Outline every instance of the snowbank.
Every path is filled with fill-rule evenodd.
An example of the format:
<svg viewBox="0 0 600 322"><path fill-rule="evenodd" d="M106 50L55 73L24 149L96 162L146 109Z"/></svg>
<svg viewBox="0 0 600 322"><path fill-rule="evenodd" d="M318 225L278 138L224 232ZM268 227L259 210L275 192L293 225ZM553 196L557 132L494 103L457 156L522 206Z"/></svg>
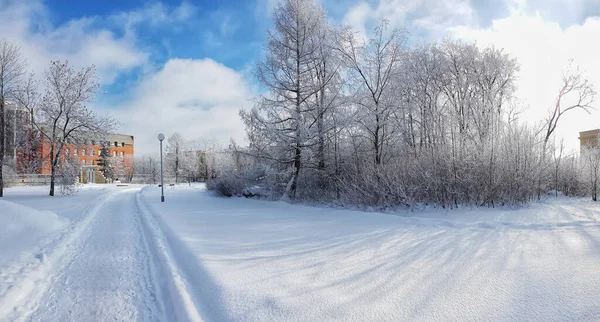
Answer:
<svg viewBox="0 0 600 322"><path fill-rule="evenodd" d="M39 211L18 204L3 200L0 200L0 268L4 264L14 259L18 256L32 247L40 245L44 240L67 227L69 220L49 211Z"/></svg>
<svg viewBox="0 0 600 322"><path fill-rule="evenodd" d="M46 247L54 241L68 226L69 220L49 211L39 211L28 207L4 200L0 200L0 317L4 317L15 308L17 308L19 304L35 287L35 281L45 272L39 268L44 266L46 259Z"/></svg>

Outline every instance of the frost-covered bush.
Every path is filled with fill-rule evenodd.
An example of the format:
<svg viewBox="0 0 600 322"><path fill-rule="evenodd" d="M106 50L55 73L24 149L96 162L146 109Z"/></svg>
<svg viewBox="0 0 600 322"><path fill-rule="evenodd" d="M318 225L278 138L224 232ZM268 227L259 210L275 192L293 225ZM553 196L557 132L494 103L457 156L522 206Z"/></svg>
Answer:
<svg viewBox="0 0 600 322"><path fill-rule="evenodd" d="M296 199L312 203L326 203L336 199L337 193L336 184L336 178L328 174L324 171L320 171L316 169L305 169L300 172L298 180L298 190L296 194Z"/></svg>
<svg viewBox="0 0 600 322"><path fill-rule="evenodd" d="M270 199L274 199L279 198L285 189L285 185L281 183L285 174L280 173L265 165L258 165L245 171L237 172L232 169L218 177L207 182L207 189L214 191L219 195L228 197L237 196L254 197Z"/></svg>
<svg viewBox="0 0 600 322"><path fill-rule="evenodd" d="M237 196L241 196L246 187L245 180L237 175L235 174L229 174L224 176L207 181L207 189L214 191L219 195L228 197Z"/></svg>
<svg viewBox="0 0 600 322"><path fill-rule="evenodd" d="M79 182L81 173L81 167L77 164L77 160L73 159L74 160L66 160L61 163L58 168L57 182L59 186L59 191L61 195L73 195L78 193L80 189L81 185Z"/></svg>

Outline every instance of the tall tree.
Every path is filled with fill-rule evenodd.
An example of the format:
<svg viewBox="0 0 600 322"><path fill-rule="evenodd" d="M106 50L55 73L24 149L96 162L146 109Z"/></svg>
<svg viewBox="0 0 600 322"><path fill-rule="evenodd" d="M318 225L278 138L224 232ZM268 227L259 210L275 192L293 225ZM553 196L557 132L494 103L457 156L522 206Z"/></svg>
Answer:
<svg viewBox="0 0 600 322"><path fill-rule="evenodd" d="M366 44L363 40L357 39L352 29L346 29L339 33L337 48L347 65L353 72L354 80L357 86L357 101L359 108L359 123L363 126L372 145L375 165L382 164L385 153L385 146L390 141L393 131L391 122L397 111L398 106L394 101L391 91L397 70L401 60L406 39L405 32L395 29L388 33L388 21L383 20L375 30L374 35Z"/></svg>
<svg viewBox="0 0 600 322"><path fill-rule="evenodd" d="M23 57L19 46L5 39L0 39L0 197L3 197L4 184L3 175L3 167L5 154L6 142L5 134L6 132L6 105L14 96L21 80L24 74L27 63Z"/></svg>
<svg viewBox="0 0 600 322"><path fill-rule="evenodd" d="M35 131L35 114L41 101L41 96L39 90L38 82L35 78L35 74L30 74L26 81L22 82L19 87L15 96L15 101L29 113L29 119L26 126L22 130L22 135L19 141L20 160L19 168L22 173L38 173L42 165L41 148L42 143L39 131Z"/></svg>
<svg viewBox="0 0 600 322"><path fill-rule="evenodd" d="M340 105L342 86L342 81L340 73L341 65L341 60L337 51L334 50L335 46L335 30L327 24L323 23L315 34L315 41L317 45L316 56L314 60L314 75L312 76L316 86L316 90L312 112L312 118L314 119L309 126L316 127L316 156L318 173L321 187L325 183L326 154L326 149L327 139L330 133L335 131L335 126L333 119L336 107Z"/></svg>
<svg viewBox="0 0 600 322"><path fill-rule="evenodd" d="M278 3L273 13L274 29L269 31L265 61L258 64L256 75L259 82L269 89L269 93L260 97L252 111L241 111L241 116L247 127L248 136L252 146L262 155L277 162L292 166L292 173L283 199L295 198L300 171L303 166L303 150L314 144L309 114L313 107L311 100L320 89L313 77L319 64L314 63L319 56L320 44L318 34L325 22L324 10L313 1L303 0L287 0Z"/></svg>
<svg viewBox="0 0 600 322"><path fill-rule="evenodd" d="M542 182L547 173L546 171L548 167L547 161L548 143L556 129L562 116L575 110L582 110L588 112L592 109L596 94L592 84L584 77L584 73L577 67L573 67L573 61L570 61L568 66L562 76L560 88L553 107L550 109L542 130L543 134L543 141L542 156L540 160L538 179L538 200L541 196Z"/></svg>
<svg viewBox="0 0 600 322"><path fill-rule="evenodd" d="M567 69L562 76L562 83L553 107L549 110L549 114L545 122L544 141L544 153L548 142L556 129L560 119L564 114L577 109L589 112L595 99L596 93L591 83L584 76L583 72L578 68L573 66L573 61L571 61Z"/></svg>
<svg viewBox="0 0 600 322"><path fill-rule="evenodd" d="M99 87L94 65L86 67L77 72L66 62L52 61L44 76L44 84L45 90L43 98L37 111L35 121L38 128L49 145L49 153L45 156L50 164L51 174L49 196L55 196L55 181L59 164L62 160L61 154L66 143L71 143L76 145L82 144L95 137L101 136L113 130L117 123L112 118L98 116L85 105L92 102Z"/></svg>

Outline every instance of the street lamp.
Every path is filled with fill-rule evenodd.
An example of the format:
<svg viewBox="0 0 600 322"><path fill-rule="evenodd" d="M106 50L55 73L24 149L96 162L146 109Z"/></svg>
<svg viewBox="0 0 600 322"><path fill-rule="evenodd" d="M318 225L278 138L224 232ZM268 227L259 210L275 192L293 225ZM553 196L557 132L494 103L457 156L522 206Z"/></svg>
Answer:
<svg viewBox="0 0 600 322"><path fill-rule="evenodd" d="M163 152L162 143L165 137L164 136L161 132L158 136L158 140L160 141L160 155L161 175L161 202L163 202L165 201L164 196L164 190L163 171Z"/></svg>

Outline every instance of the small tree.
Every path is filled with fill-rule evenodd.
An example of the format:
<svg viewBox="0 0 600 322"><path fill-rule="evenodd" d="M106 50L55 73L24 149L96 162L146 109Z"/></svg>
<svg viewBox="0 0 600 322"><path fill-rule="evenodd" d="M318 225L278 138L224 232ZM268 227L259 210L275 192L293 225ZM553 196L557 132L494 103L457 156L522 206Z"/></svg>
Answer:
<svg viewBox="0 0 600 322"><path fill-rule="evenodd" d="M59 191L61 195L73 195L78 192L80 187L79 182L79 176L81 173L81 167L78 163L77 158L66 157L59 165L57 171L57 181L59 185Z"/></svg>
<svg viewBox="0 0 600 322"><path fill-rule="evenodd" d="M183 138L180 134L176 132L167 139L166 152L166 160L168 172L172 173L175 177L175 182L178 183L179 175L184 169L184 164L185 142Z"/></svg>
<svg viewBox="0 0 600 322"><path fill-rule="evenodd" d="M110 143L106 141L102 141L100 151L100 170L103 174L105 178L110 180L114 179L114 168L112 163L112 159L110 153Z"/></svg>
<svg viewBox="0 0 600 322"><path fill-rule="evenodd" d="M19 46L5 39L0 39L0 197L3 197L3 190L4 186L3 179L3 168L5 149L6 115L5 107L8 101L14 98L15 93L25 71L26 62L22 56Z"/></svg>
<svg viewBox="0 0 600 322"><path fill-rule="evenodd" d="M598 182L600 178L600 147L596 146L588 146L583 148L582 155L589 177L589 181L590 187L589 187L593 201L598 201Z"/></svg>
<svg viewBox="0 0 600 322"><path fill-rule="evenodd" d="M29 125L25 128L21 129L21 135L17 143L20 156L18 167L21 173L38 173L42 165L42 159L41 152L42 144L39 131L35 131L34 115L41 101L41 97L38 88L38 83L35 79L34 74L31 74L26 81L21 83L15 95L15 101L29 112Z"/></svg>
<svg viewBox="0 0 600 322"><path fill-rule="evenodd" d="M562 138L559 146L554 146L554 153L552 154L554 167L554 184L555 196L558 196L559 174L559 172L561 165L561 161L563 160L564 146L564 141Z"/></svg>

